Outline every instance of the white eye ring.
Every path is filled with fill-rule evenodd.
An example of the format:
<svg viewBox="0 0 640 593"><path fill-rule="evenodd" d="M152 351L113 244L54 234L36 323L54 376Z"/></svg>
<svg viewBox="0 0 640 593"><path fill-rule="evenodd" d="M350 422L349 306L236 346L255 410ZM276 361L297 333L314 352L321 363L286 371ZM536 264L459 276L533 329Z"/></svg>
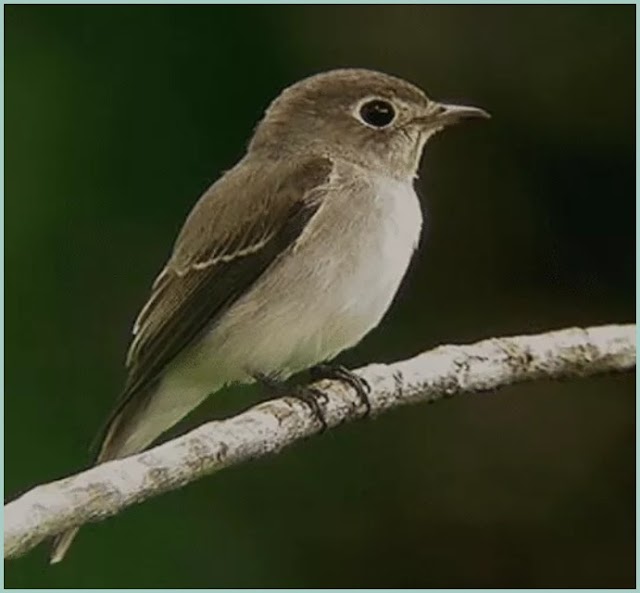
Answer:
<svg viewBox="0 0 640 593"><path fill-rule="evenodd" d="M397 109L392 102L387 99L378 97L369 97L359 102L354 111L354 115L360 122L373 129L384 129L390 126L397 119Z"/></svg>

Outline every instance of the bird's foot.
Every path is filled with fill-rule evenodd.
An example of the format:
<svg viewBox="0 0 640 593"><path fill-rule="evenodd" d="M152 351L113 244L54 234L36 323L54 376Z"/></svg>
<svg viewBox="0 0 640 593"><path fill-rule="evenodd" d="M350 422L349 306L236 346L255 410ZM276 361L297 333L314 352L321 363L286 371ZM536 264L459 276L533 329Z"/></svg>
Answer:
<svg viewBox="0 0 640 593"><path fill-rule="evenodd" d="M328 426L324 412L319 402L322 400L326 401L327 397L321 390L307 386L298 386L289 394L292 396L306 404L311 410L314 416L319 422L321 425L321 433L328 428Z"/></svg>
<svg viewBox="0 0 640 593"><path fill-rule="evenodd" d="M311 378L315 380L332 379L342 381L353 388L356 392L361 402L365 407L366 410L365 415L369 415L371 411L371 403L369 399L369 395L371 391L371 387L367 381L344 366L338 365L320 364L310 369Z"/></svg>
<svg viewBox="0 0 640 593"><path fill-rule="evenodd" d="M289 386L286 381L280 380L272 376L258 373L253 375L255 380L262 385L265 389L276 397L287 396L293 397L301 401L310 408L316 420L321 424L321 433L328 427L324 412L319 402L321 400L326 400L326 396L321 390L307 386Z"/></svg>

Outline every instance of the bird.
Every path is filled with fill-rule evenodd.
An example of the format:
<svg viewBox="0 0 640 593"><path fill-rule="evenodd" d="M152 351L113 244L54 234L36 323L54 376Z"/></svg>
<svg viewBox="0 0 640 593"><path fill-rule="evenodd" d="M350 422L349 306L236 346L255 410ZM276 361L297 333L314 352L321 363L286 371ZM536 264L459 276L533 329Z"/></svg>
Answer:
<svg viewBox="0 0 640 593"><path fill-rule="evenodd" d="M177 237L169 259L153 283L149 297L135 321L126 361L127 381L104 429L95 464L139 453L213 393L230 384L259 382L274 385L305 369L324 368L363 391L361 382L341 367L330 365L339 353L354 346L380 323L396 294L419 241L423 219L414 185L426 141L446 127L464 119L489 117L481 108L432 101L421 88L403 79L374 70L347 68L314 74L289 86L268 106L241 160L208 188L193 207ZM50 563L62 561L78 529L74 528L55 536Z"/></svg>

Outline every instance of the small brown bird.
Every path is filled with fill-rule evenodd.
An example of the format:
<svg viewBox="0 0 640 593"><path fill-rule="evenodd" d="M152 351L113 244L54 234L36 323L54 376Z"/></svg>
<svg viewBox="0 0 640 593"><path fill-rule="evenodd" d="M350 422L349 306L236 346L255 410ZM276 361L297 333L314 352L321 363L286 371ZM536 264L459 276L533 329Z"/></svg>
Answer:
<svg viewBox="0 0 640 593"><path fill-rule="evenodd" d="M245 157L206 191L189 215L177 239L171 257L151 287L151 295L138 316L126 362L128 373L125 388L108 422L96 464L142 451L207 397L228 384L282 380L299 371L330 360L357 343L380 322L394 297L420 238L422 215L413 186L425 142L442 128L466 118L488 116L479 108L439 104L429 99L419 88L401 79L364 69L343 69L315 75L289 87L270 105L250 142ZM78 529L73 529L56 536L50 562L61 561Z"/></svg>

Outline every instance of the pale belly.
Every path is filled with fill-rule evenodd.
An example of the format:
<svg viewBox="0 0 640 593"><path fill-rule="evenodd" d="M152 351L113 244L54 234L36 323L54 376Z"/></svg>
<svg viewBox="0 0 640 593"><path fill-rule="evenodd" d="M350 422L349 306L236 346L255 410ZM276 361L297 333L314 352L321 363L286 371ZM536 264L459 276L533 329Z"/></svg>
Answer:
<svg viewBox="0 0 640 593"><path fill-rule="evenodd" d="M183 355L166 371L139 422L132 422L132 434L122 449L122 455L143 448L212 393L229 383L251 381L256 373L284 377L333 358L342 351L355 345L380 322L395 296L419 240L422 221L419 203L410 183L380 179L373 192L356 194L365 202L359 216L347 216L339 195L322 207L301 237L294 250L275 264L245 297L241 298L198 344Z"/></svg>
<svg viewBox="0 0 640 593"><path fill-rule="evenodd" d="M411 184L384 179L378 185L376 195L367 197L372 202L356 220L350 220L345 216L339 203L328 204L335 209L317 213L316 227L303 236L297 249L272 270L250 295L236 304L232 313L207 337L205 359L220 361L230 373L230 380L246 380L246 376L257 373L289 375L334 357L340 352L355 345L379 323L392 302L406 271L419 239L422 221L420 207Z"/></svg>

